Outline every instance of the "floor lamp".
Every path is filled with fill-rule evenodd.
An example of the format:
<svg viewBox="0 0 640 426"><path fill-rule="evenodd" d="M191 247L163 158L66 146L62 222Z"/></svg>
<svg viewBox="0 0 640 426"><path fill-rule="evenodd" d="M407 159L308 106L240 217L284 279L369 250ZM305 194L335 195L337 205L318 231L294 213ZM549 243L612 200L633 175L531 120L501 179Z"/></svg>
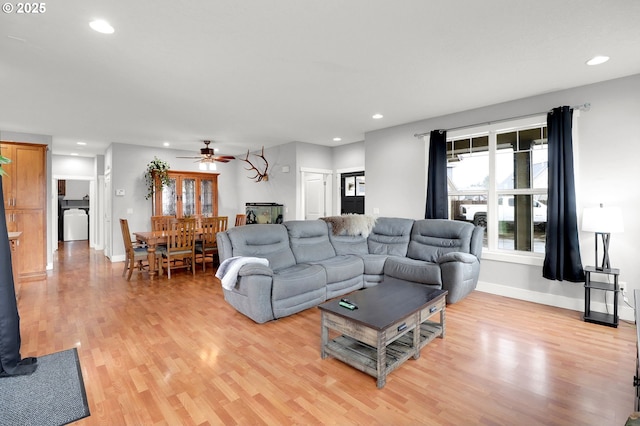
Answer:
<svg viewBox="0 0 640 426"><path fill-rule="evenodd" d="M595 258L596 270L607 270L611 269L609 254L610 234L616 232L623 232L624 228L621 210L619 208L611 207L605 208L602 203L598 208L585 208L583 212L582 227L582 231L595 232ZM598 242L599 236L602 241L603 253L602 264L598 266Z"/></svg>

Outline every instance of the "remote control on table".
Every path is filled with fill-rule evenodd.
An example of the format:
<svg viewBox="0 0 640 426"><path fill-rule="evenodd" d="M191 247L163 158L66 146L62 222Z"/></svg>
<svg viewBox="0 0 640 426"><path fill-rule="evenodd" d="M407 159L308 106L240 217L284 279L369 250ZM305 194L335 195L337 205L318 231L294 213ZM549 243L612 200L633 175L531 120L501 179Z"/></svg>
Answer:
<svg viewBox="0 0 640 426"><path fill-rule="evenodd" d="M348 309L353 310L358 309L358 306L347 299L345 298L344 298L340 300L339 305Z"/></svg>

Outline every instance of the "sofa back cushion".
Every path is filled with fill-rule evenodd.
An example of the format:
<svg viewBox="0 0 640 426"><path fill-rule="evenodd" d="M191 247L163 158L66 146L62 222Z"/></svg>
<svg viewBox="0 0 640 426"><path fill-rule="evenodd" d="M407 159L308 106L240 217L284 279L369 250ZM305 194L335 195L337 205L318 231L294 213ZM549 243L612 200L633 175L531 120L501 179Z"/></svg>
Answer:
<svg viewBox="0 0 640 426"><path fill-rule="evenodd" d="M321 261L336 256L336 253L329 240L328 229L327 223L321 220L299 220L295 221L286 221L284 225L288 231L290 246L297 263L303 263Z"/></svg>
<svg viewBox="0 0 640 426"><path fill-rule="evenodd" d="M346 235L346 232L336 236L333 232L333 223L327 222L329 239L337 255L346 255L351 254L364 255L369 254L367 242L367 238L362 235Z"/></svg>
<svg viewBox="0 0 640 426"><path fill-rule="evenodd" d="M409 258L431 262L436 262L439 257L447 253L454 252L459 252L470 253L471 247L471 240L475 226L466 222L442 219L425 219L415 221L411 234L411 239L407 254Z"/></svg>
<svg viewBox="0 0 640 426"><path fill-rule="evenodd" d="M398 218L378 217L374 227L367 239L368 249L370 254L379 254L401 256L406 256L409 244L414 219Z"/></svg>
<svg viewBox="0 0 640 426"><path fill-rule="evenodd" d="M296 264L295 258L289 244L289 240L286 228L280 224L256 224L230 228L227 233L232 246L232 256L239 256L258 257L268 259L270 268L275 271L290 267Z"/></svg>

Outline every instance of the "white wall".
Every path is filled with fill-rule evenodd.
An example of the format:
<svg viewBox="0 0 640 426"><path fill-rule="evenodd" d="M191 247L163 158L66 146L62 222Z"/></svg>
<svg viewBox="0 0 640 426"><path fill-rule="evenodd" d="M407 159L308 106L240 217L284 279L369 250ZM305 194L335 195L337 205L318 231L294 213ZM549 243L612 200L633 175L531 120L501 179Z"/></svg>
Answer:
<svg viewBox="0 0 640 426"><path fill-rule="evenodd" d="M89 196L90 186L90 181L84 180L66 180L65 189L65 193L64 200L83 200L84 198Z"/></svg>
<svg viewBox="0 0 640 426"><path fill-rule="evenodd" d="M528 98L416 122L372 132L365 134L367 190L367 214L375 207L380 208L380 215L424 218L426 186L426 164L424 142L413 135L436 129L464 126L542 112L561 105L577 105L589 102L592 110L581 112L578 122L579 136L577 151L576 175L579 219L583 208L596 206L600 203L621 208L623 212L625 233L612 235L610 251L612 266L621 269L620 280L629 284L628 289L640 288L640 271L635 268L636 256L635 242L640 232L637 214L640 209L640 198L638 194L638 156L640 150L640 74L629 77ZM584 309L584 290L582 284L551 281L542 278L542 268L538 265L526 265L483 259L481 268L479 288L496 293L578 310ZM594 234L580 232L581 249L583 265L594 265ZM625 305L621 315L629 320L633 318L632 310ZM603 301L602 293L595 296L595 307Z"/></svg>
<svg viewBox="0 0 640 426"><path fill-rule="evenodd" d="M264 155L269 163L268 180L259 182L249 178L255 175L255 170L245 170L252 166L242 160L246 158L246 154L235 156L238 158L234 162L237 168L236 182L237 194L237 210L232 217L237 213L245 213L245 203L260 202L271 202L284 205L283 216L285 220L295 219L296 209L296 143L289 143L271 148L265 148ZM249 159L253 164L261 170L264 164L263 160L254 154L261 154L261 150L251 152Z"/></svg>
<svg viewBox="0 0 640 426"><path fill-rule="evenodd" d="M354 143L337 146L332 149L332 164L334 170L351 169L356 168L360 170L364 170L365 164L365 145L364 141L360 141Z"/></svg>
<svg viewBox="0 0 640 426"><path fill-rule="evenodd" d="M92 157L87 157L63 155L52 155L52 175L59 179L70 179L77 178L88 179L95 178L96 174L95 166L96 162L96 159Z"/></svg>

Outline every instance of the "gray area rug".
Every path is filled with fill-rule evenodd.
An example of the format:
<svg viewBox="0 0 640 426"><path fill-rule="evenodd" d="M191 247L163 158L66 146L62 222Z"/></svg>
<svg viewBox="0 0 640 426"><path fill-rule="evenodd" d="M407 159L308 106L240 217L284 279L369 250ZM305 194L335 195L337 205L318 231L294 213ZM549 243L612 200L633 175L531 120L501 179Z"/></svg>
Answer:
<svg viewBox="0 0 640 426"><path fill-rule="evenodd" d="M31 376L0 377L0 425L39 425L37 426L67 424L90 415L85 389L78 357L77 350L75 348L40 357L37 361L38 365L37 369Z"/></svg>

